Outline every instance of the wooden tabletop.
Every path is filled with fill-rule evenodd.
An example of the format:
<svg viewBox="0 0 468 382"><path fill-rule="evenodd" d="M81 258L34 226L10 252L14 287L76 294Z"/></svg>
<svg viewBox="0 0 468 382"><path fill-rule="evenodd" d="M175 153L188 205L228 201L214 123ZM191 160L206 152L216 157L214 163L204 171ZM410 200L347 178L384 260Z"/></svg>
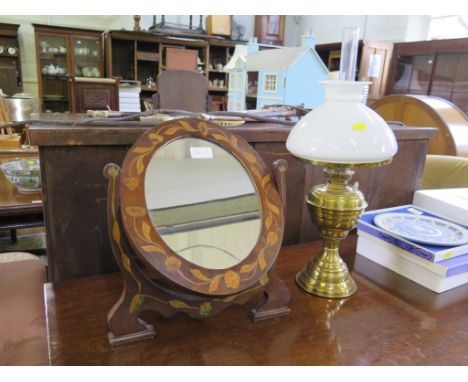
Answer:
<svg viewBox="0 0 468 382"><path fill-rule="evenodd" d="M55 365L468 365L468 285L438 295L407 280L361 257L356 257L356 264L362 273L352 272L359 289L356 294L344 300L329 300L307 294L295 285L295 275L320 248L320 242L284 247L281 251L277 268L279 274L291 291L290 316L253 323L247 316L248 306L233 306L208 319L196 320L180 314L168 319L147 312L144 318L155 326L157 338L111 348L107 340L106 315L121 293L120 274L62 281L45 285L50 364ZM352 236L342 244L342 254L348 264L353 264L356 237ZM368 274L380 282L371 281Z"/></svg>

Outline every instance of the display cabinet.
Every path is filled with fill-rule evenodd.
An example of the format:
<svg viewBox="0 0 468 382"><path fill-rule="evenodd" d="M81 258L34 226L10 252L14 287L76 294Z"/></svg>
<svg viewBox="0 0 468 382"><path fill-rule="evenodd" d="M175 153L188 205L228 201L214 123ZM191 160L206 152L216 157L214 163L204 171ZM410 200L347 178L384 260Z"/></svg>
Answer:
<svg viewBox="0 0 468 382"><path fill-rule="evenodd" d="M22 77L21 72L21 66L20 53L18 37L18 31L19 25L13 24L0 23L0 88L6 95L12 95L23 91Z"/></svg>
<svg viewBox="0 0 468 382"><path fill-rule="evenodd" d="M39 91L43 111L50 112L62 112L71 111L69 80L70 76L93 78L99 78L104 76L104 67L102 43L102 31L58 27L33 24L35 31L36 50Z"/></svg>
<svg viewBox="0 0 468 382"><path fill-rule="evenodd" d="M223 68L229 61L234 52L235 43L228 41L212 41L209 46L208 69L208 84L209 94L211 98L211 107L212 111L227 110L227 101L228 83L229 77L227 72L223 71Z"/></svg>
<svg viewBox="0 0 468 382"><path fill-rule="evenodd" d="M181 39L157 35L147 32L119 31L110 31L105 34L106 54L106 62L107 76L122 80L139 81L141 84L141 100L150 99L155 92L157 92L156 79L159 73L166 70L167 60L167 49L170 48L196 50L197 54L197 67L200 72L207 76L207 68L208 43L200 39Z"/></svg>
<svg viewBox="0 0 468 382"><path fill-rule="evenodd" d="M182 49L196 52L197 62L195 69L202 73L207 81L211 98L214 102L212 103L215 110L222 110L226 101L228 76L222 69L233 53L236 42L204 36L199 38L179 38L166 36L140 31L110 31L105 33L107 76L124 80L139 81L141 85L141 95L142 101L151 98L153 94L157 92L156 79L161 72L167 69L168 50L174 53L174 49Z"/></svg>
<svg viewBox="0 0 468 382"><path fill-rule="evenodd" d="M450 101L461 109L464 113L468 113L468 38L456 39L411 42L405 43L397 43L394 47L394 59L392 60L390 78L387 85L387 94L414 94L436 96Z"/></svg>

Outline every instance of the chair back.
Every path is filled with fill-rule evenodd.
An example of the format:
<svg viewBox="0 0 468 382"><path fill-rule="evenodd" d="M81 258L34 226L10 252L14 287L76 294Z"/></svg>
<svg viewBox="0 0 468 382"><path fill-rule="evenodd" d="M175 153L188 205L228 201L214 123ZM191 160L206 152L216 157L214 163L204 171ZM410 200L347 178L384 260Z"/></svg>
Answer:
<svg viewBox="0 0 468 382"><path fill-rule="evenodd" d="M194 71L176 70L167 70L159 74L158 79L158 108L163 109L176 109L194 112L208 112L208 88L206 80L203 74Z"/></svg>

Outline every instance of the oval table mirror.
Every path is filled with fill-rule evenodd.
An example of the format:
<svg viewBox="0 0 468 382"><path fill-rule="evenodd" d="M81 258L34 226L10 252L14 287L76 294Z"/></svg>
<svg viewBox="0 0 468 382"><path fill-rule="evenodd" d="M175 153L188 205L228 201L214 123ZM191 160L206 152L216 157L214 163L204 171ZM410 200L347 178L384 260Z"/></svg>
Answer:
<svg viewBox="0 0 468 382"><path fill-rule="evenodd" d="M285 202L285 172L288 164L283 160L275 161L271 172L256 151L240 137L217 125L202 120L182 119L167 122L148 129L135 143L124 158L122 169L114 164L107 165L103 172L109 181L108 196L108 210L109 228L114 255L123 275L124 285L121 297L108 314L109 341L112 345L154 337L154 327L138 317L143 310L156 310L166 317L181 311L192 317L201 318L215 314L232 304L243 304L254 296L260 296L260 302L249 313L253 321L288 315L289 292L273 271L273 266L281 245L284 227L283 207Z"/></svg>

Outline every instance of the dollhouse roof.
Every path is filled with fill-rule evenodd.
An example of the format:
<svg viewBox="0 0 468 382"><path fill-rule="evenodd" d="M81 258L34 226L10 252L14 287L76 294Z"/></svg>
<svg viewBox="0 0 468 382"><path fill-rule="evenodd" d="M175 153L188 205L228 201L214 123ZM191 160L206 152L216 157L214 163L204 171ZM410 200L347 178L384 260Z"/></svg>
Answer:
<svg viewBox="0 0 468 382"><path fill-rule="evenodd" d="M317 62L326 70L327 70L324 64L316 52L314 48L294 47L286 47L288 48L272 49L250 53L247 57L247 71L258 71L268 69L287 69L294 65L294 64L306 54L313 54L316 58Z"/></svg>
<svg viewBox="0 0 468 382"><path fill-rule="evenodd" d="M247 56L247 45L241 45L237 44L234 51L233 55L228 63L224 66L223 70L227 72L228 71L235 68L238 64L238 60L241 59L241 61L245 62L245 56Z"/></svg>

